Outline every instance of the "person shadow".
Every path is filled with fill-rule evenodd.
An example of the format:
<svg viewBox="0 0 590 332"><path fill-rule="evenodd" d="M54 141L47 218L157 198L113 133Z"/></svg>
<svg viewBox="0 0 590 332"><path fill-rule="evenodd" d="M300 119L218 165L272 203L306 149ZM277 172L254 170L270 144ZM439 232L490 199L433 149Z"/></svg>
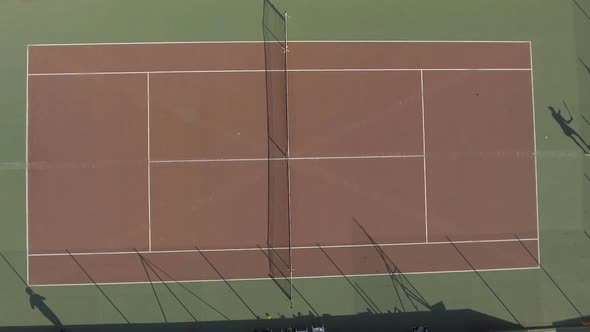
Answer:
<svg viewBox="0 0 590 332"><path fill-rule="evenodd" d="M586 142L575 129L573 129L570 125L573 120L573 116L569 113L569 119L564 118L560 109L556 109L552 106L547 107L551 113L551 115L560 127L564 134L568 137L586 154L590 153L590 146Z"/></svg>
<svg viewBox="0 0 590 332"><path fill-rule="evenodd" d="M45 302L46 298L34 292L30 287L26 287L25 291L29 296L29 302L32 310L36 309L46 317L54 326L58 327L60 332L64 332L65 331L64 327L62 323L58 317Z"/></svg>

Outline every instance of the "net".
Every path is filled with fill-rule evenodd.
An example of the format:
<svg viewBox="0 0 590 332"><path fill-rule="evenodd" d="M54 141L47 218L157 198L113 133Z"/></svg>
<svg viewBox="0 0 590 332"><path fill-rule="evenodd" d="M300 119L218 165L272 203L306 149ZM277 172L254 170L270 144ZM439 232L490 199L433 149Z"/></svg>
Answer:
<svg viewBox="0 0 590 332"><path fill-rule="evenodd" d="M268 151L268 236L267 240L268 248L269 274L290 300L292 297L292 263L291 240L290 191L289 146L287 61L287 27L286 14L281 13L274 5L267 0L263 0L263 28L267 113Z"/></svg>

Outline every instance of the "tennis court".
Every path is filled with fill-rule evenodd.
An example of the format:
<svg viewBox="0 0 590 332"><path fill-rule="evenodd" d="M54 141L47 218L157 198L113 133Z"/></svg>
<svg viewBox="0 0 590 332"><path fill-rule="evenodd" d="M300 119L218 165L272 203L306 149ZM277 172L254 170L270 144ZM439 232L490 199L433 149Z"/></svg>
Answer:
<svg viewBox="0 0 590 332"><path fill-rule="evenodd" d="M0 331L191 330L208 331L297 330L323 325L328 331L408 331L426 325L433 331L488 331L585 326L589 323L590 231L588 225L590 126L587 92L590 85L590 4L583 0L439 0L354 1L223 0L35 1L7 0L0 3L0 73L0 292Z"/></svg>
<svg viewBox="0 0 590 332"><path fill-rule="evenodd" d="M394 270L410 273L539 268L531 47L530 42L294 42L287 44L288 69L268 66L269 56L283 57L285 47L257 42L227 42L36 45L28 46L28 247L29 283L35 285L156 282L164 280L195 281L269 278L274 263L285 260L281 275L294 278L386 274ZM145 261L167 273L146 270Z"/></svg>

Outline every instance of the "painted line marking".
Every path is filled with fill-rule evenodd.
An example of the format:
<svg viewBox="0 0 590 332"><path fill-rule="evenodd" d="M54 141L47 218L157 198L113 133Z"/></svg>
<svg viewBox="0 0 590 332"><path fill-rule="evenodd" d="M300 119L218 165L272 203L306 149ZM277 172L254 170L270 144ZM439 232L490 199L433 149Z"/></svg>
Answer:
<svg viewBox="0 0 590 332"><path fill-rule="evenodd" d="M532 68L530 73L531 83L531 92L532 112L533 132L534 148L535 154L534 161L535 183L535 192L536 214L537 240L538 238L539 240L537 243L537 249L538 263L541 264L540 236L539 208L538 182L537 149L536 122L535 124L535 101L534 80L534 76ZM533 66L532 43L529 44L530 59L531 69Z"/></svg>
<svg viewBox="0 0 590 332"><path fill-rule="evenodd" d="M60 46L89 46L112 45L140 45L193 44L240 44L265 43L261 40L246 40L242 41L236 40L229 40L227 41L152 41L116 42L77 43L42 43L28 44L28 46L35 47ZM512 44L523 44L530 43L530 41L526 41L494 40L296 40L298 41L291 40L290 43L466 43L483 44L487 43Z"/></svg>
<svg viewBox="0 0 590 332"><path fill-rule="evenodd" d="M193 249L187 249L185 250L163 250L141 251L85 252L59 253L28 254L33 257L64 256L72 255L77 256L110 255L145 254L193 253L194 252L199 252L199 250ZM451 244L447 241L432 241L428 242L389 243L383 244L376 244L380 247L405 246L436 245L446 245ZM272 248L264 247L253 247L249 248L235 248L213 249L200 249L201 252L232 252L248 251L269 250ZM482 243L493 243L514 242L518 242L518 239L498 239L496 240L474 240L452 241L457 244ZM375 247L375 244L369 244L332 245L322 245L321 248L352 248ZM315 246L295 246L290 249L294 250L301 250L318 249L318 246L314 245ZM537 241L537 238L523 238L519 241ZM287 247L278 247L273 250L287 250Z"/></svg>
<svg viewBox="0 0 590 332"><path fill-rule="evenodd" d="M217 70L164 70L142 71L115 71L93 72L60 72L38 73L29 73L28 76L69 76L92 75L133 75L158 74L171 74L202 73L253 73L276 72L282 72L285 70L246 69L221 69ZM395 72L418 71L531 71L531 68L303 68L301 69L289 69L288 72Z"/></svg>
<svg viewBox="0 0 590 332"><path fill-rule="evenodd" d="M440 274L455 273L491 272L512 271L535 270L541 269L539 266L532 266L530 267L502 268L490 269L479 269L453 270L433 271L411 272L405 272L398 275ZM267 278L245 278L223 279L190 280L180 280L152 281L150 283L193 283L216 282L225 282L229 281L233 282L242 281L269 281L274 279L266 277ZM43 284L31 285L35 287L56 287L79 286L90 286L99 285L103 286L114 285L130 285L149 284L150 281L139 281L140 282L120 282L90 283L84 283L74 284L70 283L56 284ZM312 279L335 278L345 278L340 274L338 275L299 276L293 276L293 279ZM374 274L346 274L346 278L355 277L369 277L392 276L388 273L376 273ZM277 279L286 279L284 278L274 278Z"/></svg>

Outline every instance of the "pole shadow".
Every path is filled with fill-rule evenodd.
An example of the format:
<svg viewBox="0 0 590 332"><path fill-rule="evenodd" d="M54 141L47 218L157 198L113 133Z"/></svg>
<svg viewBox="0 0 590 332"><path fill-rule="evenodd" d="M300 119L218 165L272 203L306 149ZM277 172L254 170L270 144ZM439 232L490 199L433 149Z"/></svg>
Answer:
<svg viewBox="0 0 590 332"><path fill-rule="evenodd" d="M315 309L309 301L303 295L298 289L298 288L293 285L292 286L293 290L298 294L300 298L304 301L311 310L312 314L316 316L320 316L319 312ZM289 298L289 296L287 293L280 284L276 281L274 277L269 273L268 275L275 284L286 297ZM261 248L258 244L258 247L263 254L268 260L270 258L269 257L265 249ZM272 265L275 262L271 261L270 261ZM270 251L273 248L269 248Z"/></svg>
<svg viewBox="0 0 590 332"><path fill-rule="evenodd" d="M68 254L80 269L83 272L99 291L107 300L111 305L119 314L125 321L126 323L130 323L130 322L127 318L104 291L96 282L92 277L83 267L75 257L76 256L72 255L70 251L66 249L66 251Z"/></svg>
<svg viewBox="0 0 590 332"><path fill-rule="evenodd" d="M576 312L579 316L583 323L585 321L585 317L573 302L555 280L543 266L539 262L537 258L526 246L518 236L514 234L514 236L525 250L532 258L537 264L544 273L550 280ZM585 230L585 232L588 237L588 234Z"/></svg>
<svg viewBox="0 0 590 332"><path fill-rule="evenodd" d="M494 296L514 320L517 323L522 326L520 322L513 313L499 296L493 289L491 286L481 274L467 258L463 253L451 239L447 237L448 242L450 243L469 266L474 273L475 273L488 289Z"/></svg>
<svg viewBox="0 0 590 332"><path fill-rule="evenodd" d="M399 268L369 233L365 228L357 219L353 217L353 221L361 230L365 237L369 240L386 269L395 292L402 307L402 312L406 312L404 301L401 295L400 291L404 293L409 300L415 311L420 311L418 304L431 311L433 308L425 298L403 273Z"/></svg>
<svg viewBox="0 0 590 332"><path fill-rule="evenodd" d="M590 234L585 230L584 232L585 234L588 238L590 241Z"/></svg>
<svg viewBox="0 0 590 332"><path fill-rule="evenodd" d="M157 273L153 270L155 269L159 271L169 280L185 290L187 292L194 297L199 301L217 313L225 319L230 320L231 319L218 309L206 301L183 283L174 278L168 273L166 271L144 256L142 256L145 263L151 266L151 270L157 275Z"/></svg>
<svg viewBox="0 0 590 332"><path fill-rule="evenodd" d="M382 313L381 310L371 298L367 296L366 292L356 283L351 280L344 272L335 262L322 246L317 242L316 245L322 252L331 263L338 271L344 278L365 303L370 311L374 313Z"/></svg>
<svg viewBox="0 0 590 332"><path fill-rule="evenodd" d="M587 12L585 10L577 1L578 0L573 0L573 2L578 9L583 13L588 20L590 20L590 14Z"/></svg>
<svg viewBox="0 0 590 332"><path fill-rule="evenodd" d="M151 288L161 313L164 320L164 322L168 322L167 317L164 310L156 290L151 278L151 277L145 265L145 263L141 256L136 249L136 251L138 255L145 273L148 279Z"/></svg>
<svg viewBox="0 0 590 332"><path fill-rule="evenodd" d="M585 154L590 153L590 146L586 142L579 134L576 130L571 127L570 125L573 120L571 113L569 115L569 119L565 119L562 114L561 109L556 109L552 106L547 107L553 118L560 127L565 136L569 137ZM566 108L567 111L567 105Z"/></svg>
<svg viewBox="0 0 590 332"><path fill-rule="evenodd" d="M587 180L590 182L590 175L589 175L586 173L584 173L584 176L586 179Z"/></svg>
<svg viewBox="0 0 590 332"><path fill-rule="evenodd" d="M32 310L36 309L45 317L56 327L60 329L60 331L65 331L65 327L59 318L51 308L47 305L45 297L35 292L30 288L25 280L17 271L14 267L5 256L1 251L0 255L9 268L13 271L25 287L25 291L29 298L29 303Z"/></svg>
<svg viewBox="0 0 590 332"><path fill-rule="evenodd" d="M579 62L583 65L589 75L590 75L590 66L589 66L579 57L577 58Z"/></svg>
<svg viewBox="0 0 590 332"><path fill-rule="evenodd" d="M150 261L136 250L137 255L138 254L143 266L144 266L144 271L146 265L154 275L158 278L159 282L163 285L179 304L188 314L196 323L198 321L188 308L180 299L177 295L170 287L168 284L168 280L165 281L150 263Z"/></svg>
<svg viewBox="0 0 590 332"><path fill-rule="evenodd" d="M196 247L195 248L216 273L224 282L228 287L253 316L254 318L258 319L260 318L251 308L247 303L239 294L234 288L229 281L225 278L211 261L207 257L204 252L199 249L201 248Z"/></svg>

